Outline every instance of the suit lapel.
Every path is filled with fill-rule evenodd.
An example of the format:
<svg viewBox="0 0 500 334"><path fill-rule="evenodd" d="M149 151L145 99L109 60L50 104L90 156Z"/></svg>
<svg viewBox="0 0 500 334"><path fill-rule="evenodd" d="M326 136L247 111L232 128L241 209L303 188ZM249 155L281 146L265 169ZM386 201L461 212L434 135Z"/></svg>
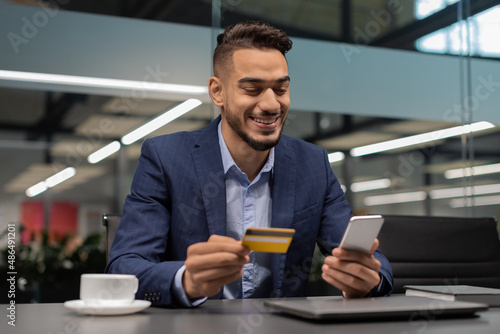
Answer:
<svg viewBox="0 0 500 334"><path fill-rule="evenodd" d="M283 136L280 141L275 150L275 161L273 178L272 201L272 220L271 227L288 228L292 226L295 203L295 156L294 152L287 138ZM281 289L286 258L286 254L272 254L271 263L271 269L273 278L274 290L277 297L279 297Z"/></svg>
<svg viewBox="0 0 500 334"><path fill-rule="evenodd" d="M293 212L295 197L295 174L294 153L285 137L283 137L280 141L275 150L275 157L273 178L272 201L272 227L287 228L291 226L293 219Z"/></svg>
<svg viewBox="0 0 500 334"><path fill-rule="evenodd" d="M226 197L224 176L217 131L217 127L220 120L220 116L200 133L192 155L199 182L206 213L208 228L210 234L226 235ZM275 149L275 158L272 188L272 227L288 228L292 226L295 197L295 153L284 135ZM280 297L286 258L286 254L272 254L271 263L271 268L273 279L274 294Z"/></svg>
<svg viewBox="0 0 500 334"><path fill-rule="evenodd" d="M225 182L221 155L217 131L217 127L220 120L220 116L202 131L196 142L192 155L199 183L207 218L208 227L210 235L214 234L221 235L226 235L226 199Z"/></svg>

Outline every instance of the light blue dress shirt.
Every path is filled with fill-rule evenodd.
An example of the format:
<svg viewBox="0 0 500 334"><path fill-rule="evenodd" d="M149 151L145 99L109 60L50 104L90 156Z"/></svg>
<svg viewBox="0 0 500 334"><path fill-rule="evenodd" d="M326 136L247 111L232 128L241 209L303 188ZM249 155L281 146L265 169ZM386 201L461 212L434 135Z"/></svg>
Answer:
<svg viewBox="0 0 500 334"><path fill-rule="evenodd" d="M246 174L241 171L234 161L226 145L221 132L221 124L219 123L218 130L219 140L225 177L226 197L226 235L240 241L248 227L269 227L271 223L272 206L271 187L272 172L274 165L274 148L271 148L268 159L255 179L251 183ZM249 263L245 264L243 278L225 286L224 291L224 297L230 299L236 298L269 297L272 287L269 253L251 252Z"/></svg>
<svg viewBox="0 0 500 334"><path fill-rule="evenodd" d="M240 241L247 227L267 227L271 226L272 208L271 184L274 161L274 148L271 148L267 162L254 180L250 182L246 174L241 171L234 161L228 149L221 132L221 123L218 127L218 135L224 171L226 192L226 235ZM243 278L225 286L224 291L224 297L228 299L258 297L269 297L272 287L272 280L270 266L270 253L251 252L249 263L245 264ZM182 286L182 276L185 270L185 265L177 271L174 282L174 295L184 306L191 307L199 305L208 298L203 298L192 301L187 297Z"/></svg>

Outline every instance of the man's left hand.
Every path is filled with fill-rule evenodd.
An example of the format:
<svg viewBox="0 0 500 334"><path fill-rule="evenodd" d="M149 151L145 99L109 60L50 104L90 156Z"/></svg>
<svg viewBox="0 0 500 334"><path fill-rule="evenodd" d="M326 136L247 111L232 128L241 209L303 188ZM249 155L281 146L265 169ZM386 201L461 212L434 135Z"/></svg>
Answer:
<svg viewBox="0 0 500 334"><path fill-rule="evenodd" d="M347 250L339 248L335 248L332 252L332 256L326 257L322 268L322 278L330 284L341 290L345 298L358 298L366 296L371 290L379 284L381 279L379 273L382 264L372 255L378 247L379 243L378 239L376 239L369 254L356 251Z"/></svg>

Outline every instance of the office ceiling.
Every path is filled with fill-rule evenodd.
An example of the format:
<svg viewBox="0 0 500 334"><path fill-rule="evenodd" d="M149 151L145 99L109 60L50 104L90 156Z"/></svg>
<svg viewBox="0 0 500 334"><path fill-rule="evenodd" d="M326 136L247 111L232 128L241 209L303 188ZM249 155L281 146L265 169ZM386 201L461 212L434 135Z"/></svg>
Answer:
<svg viewBox="0 0 500 334"><path fill-rule="evenodd" d="M50 198L89 201L110 201L116 189L115 181L118 165L118 153L94 166L85 161L88 155L139 126L165 110L175 106L178 102L159 100L145 100L126 115L110 112L109 106L116 97L98 96L72 96L2 88L0 92L0 110L10 110L0 113L0 162L2 169L0 176L1 198L25 198L26 189L67 166L75 166L77 173L75 177L50 190ZM431 121L383 119L308 112L291 111L285 130L286 134L312 141L332 152L340 150L346 152L355 147L454 126L450 123ZM400 159L411 150L402 149L368 158L355 158L366 163L357 164L352 181L362 181L380 178L390 170L395 183L400 190L423 189L417 172L409 177L401 176L397 169L390 165L401 165ZM421 167L435 177L434 188L445 182L441 175L445 169L462 167L460 140L455 138L416 148L416 152L425 152L428 147L433 148L429 157L439 157L426 162L422 161L414 168ZM213 119L212 105L204 104L150 135L152 136L179 131L188 131L202 128ZM475 138L476 144L475 158L477 164L498 162L499 152L497 143L500 138L500 127L477 134ZM62 100L68 109L54 124L49 124L46 109L47 99L51 99L54 104ZM140 142L126 147L128 183L140 153ZM334 170L343 183L344 171L341 164L334 164ZM96 131L104 120L114 125L107 131ZM491 178L485 178L482 182L489 183ZM345 128L348 121L349 129ZM369 194L381 193L376 191Z"/></svg>

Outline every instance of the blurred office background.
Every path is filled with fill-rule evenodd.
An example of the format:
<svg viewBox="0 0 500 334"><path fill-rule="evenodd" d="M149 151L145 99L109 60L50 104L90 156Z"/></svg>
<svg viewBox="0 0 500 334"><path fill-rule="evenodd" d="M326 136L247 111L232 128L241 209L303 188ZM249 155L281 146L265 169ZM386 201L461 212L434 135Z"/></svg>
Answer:
<svg viewBox="0 0 500 334"><path fill-rule="evenodd" d="M206 92L216 35L227 25L246 20L264 20L288 32L295 45L287 56L290 68L292 104L284 133L321 145L330 153L332 168L343 186L355 214L372 213L472 217L500 215L500 1L490 0L187 0L109 1L85 0L12 0L0 2L0 250L7 249L9 224L15 224L18 272L24 272L25 281L19 283L30 293L27 300L50 301L39 285L55 286L67 274L69 282L84 271L102 271L104 264L102 213L120 213L140 154L141 141L150 136L203 128L218 115ZM127 134L190 99L197 99L201 104L144 137L128 140Z"/></svg>

